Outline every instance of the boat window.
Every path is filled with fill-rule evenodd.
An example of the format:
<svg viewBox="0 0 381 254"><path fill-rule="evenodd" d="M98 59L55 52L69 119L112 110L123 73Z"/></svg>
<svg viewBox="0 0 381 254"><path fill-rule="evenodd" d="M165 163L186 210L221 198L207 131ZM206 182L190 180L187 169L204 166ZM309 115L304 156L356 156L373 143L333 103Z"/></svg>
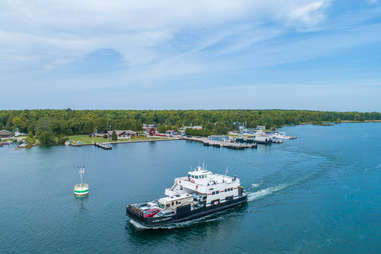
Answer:
<svg viewBox="0 0 381 254"><path fill-rule="evenodd" d="M219 194L219 191L216 191L216 194Z"/></svg>
<svg viewBox="0 0 381 254"><path fill-rule="evenodd" d="M169 208L170 206L170 204L167 204L166 207Z"/></svg>
<svg viewBox="0 0 381 254"><path fill-rule="evenodd" d="M198 176L196 176L196 179L198 179Z"/></svg>
<svg viewBox="0 0 381 254"><path fill-rule="evenodd" d="M173 207L174 203L172 200L172 205Z"/></svg>

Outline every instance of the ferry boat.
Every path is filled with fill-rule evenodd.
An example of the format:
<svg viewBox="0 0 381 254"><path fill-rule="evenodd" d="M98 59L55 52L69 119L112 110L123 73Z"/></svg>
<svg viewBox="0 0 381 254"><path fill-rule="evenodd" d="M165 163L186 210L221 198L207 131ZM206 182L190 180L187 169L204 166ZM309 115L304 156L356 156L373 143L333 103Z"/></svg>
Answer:
<svg viewBox="0 0 381 254"><path fill-rule="evenodd" d="M137 204L131 204L126 207L126 212L130 219L130 223L136 227L157 228L170 224L200 218L225 209L245 204L247 201L247 195L240 183L240 178L219 174L215 174L202 167L197 167L195 170L188 172L188 176L175 178L173 187L165 189L165 197L148 202Z"/></svg>

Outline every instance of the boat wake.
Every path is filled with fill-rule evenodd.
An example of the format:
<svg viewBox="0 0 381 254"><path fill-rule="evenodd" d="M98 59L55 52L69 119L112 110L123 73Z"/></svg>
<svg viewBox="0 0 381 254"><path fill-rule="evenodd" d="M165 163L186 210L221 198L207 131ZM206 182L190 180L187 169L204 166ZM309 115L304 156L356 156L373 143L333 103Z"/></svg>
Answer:
<svg viewBox="0 0 381 254"><path fill-rule="evenodd" d="M299 178L287 183L283 183L273 186L265 188L255 191L247 191L248 197L248 202L249 202L260 199L273 194L275 193L294 186L296 185L305 183L313 180L319 177L325 173L327 169L322 169L318 170L304 177ZM257 188L252 185L252 188Z"/></svg>
<svg viewBox="0 0 381 254"><path fill-rule="evenodd" d="M282 184L275 186L266 188L255 192L249 192L248 195L248 202L249 202L263 198L274 193L282 190L292 185L293 184Z"/></svg>
<svg viewBox="0 0 381 254"><path fill-rule="evenodd" d="M257 188L262 185L261 184L261 183L255 183L250 186L253 188Z"/></svg>

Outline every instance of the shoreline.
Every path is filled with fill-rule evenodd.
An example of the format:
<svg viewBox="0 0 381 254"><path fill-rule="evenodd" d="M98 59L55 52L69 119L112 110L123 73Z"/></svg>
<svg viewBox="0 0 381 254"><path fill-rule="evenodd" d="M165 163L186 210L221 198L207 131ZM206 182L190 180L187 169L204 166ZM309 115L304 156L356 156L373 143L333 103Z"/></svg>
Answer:
<svg viewBox="0 0 381 254"><path fill-rule="evenodd" d="M68 146L72 146L75 147L86 146L93 146L97 143L110 144L119 144L138 143L149 142L164 141L168 141L185 140L182 138L174 138L168 137L170 138L160 138L154 139L156 138L137 140L120 141L102 142L98 142L87 144L72 144Z"/></svg>
<svg viewBox="0 0 381 254"><path fill-rule="evenodd" d="M160 137L154 138L150 137L152 138L134 140L134 139L118 141L104 141L91 143L77 144L70 144L69 146L77 147L84 146L91 146L97 144L95 143L113 144L136 143L150 142L163 141L186 140L188 139L185 137ZM279 128L274 129L273 131L279 129L286 127L292 127L300 125L310 125L317 126L328 127L341 124L350 123L381 123L381 120L343 120L337 123L333 122L322 122L318 124L313 124L315 123L309 122L302 123L295 125L285 125ZM1 138L0 142L8 142L15 143L15 138ZM32 147L19 148L22 149L29 148L37 146L43 146L39 144L34 144L30 146ZM60 145L66 146L63 144L52 144L47 146L62 146ZM70 136L67 137L70 138Z"/></svg>

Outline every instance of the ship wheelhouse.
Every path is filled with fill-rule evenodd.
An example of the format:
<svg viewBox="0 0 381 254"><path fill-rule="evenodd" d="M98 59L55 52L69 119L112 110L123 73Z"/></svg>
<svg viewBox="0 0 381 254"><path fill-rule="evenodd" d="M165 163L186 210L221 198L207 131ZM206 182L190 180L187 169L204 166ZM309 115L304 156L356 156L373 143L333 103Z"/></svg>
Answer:
<svg viewBox="0 0 381 254"><path fill-rule="evenodd" d="M237 177L233 177L225 175L217 174L213 174L212 172L199 167L193 171L190 171L186 177L180 177L175 179L174 184L170 189L166 189L165 194L171 196L178 194L182 194L186 193L191 194L197 194L197 201L201 202L205 202L206 206L212 205L217 202L219 203L228 200L232 199L237 196L238 196L239 192L238 188L240 185L240 181Z"/></svg>

